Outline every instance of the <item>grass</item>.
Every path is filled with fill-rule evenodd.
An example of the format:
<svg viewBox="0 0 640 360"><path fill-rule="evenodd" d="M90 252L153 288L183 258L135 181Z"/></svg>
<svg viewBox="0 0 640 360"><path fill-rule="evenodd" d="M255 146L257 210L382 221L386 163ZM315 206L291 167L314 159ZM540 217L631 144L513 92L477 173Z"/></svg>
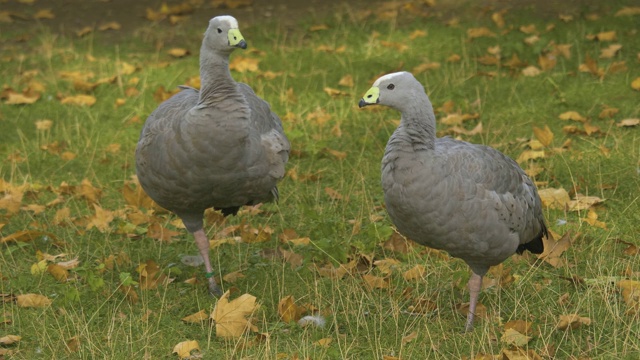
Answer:
<svg viewBox="0 0 640 360"><path fill-rule="evenodd" d="M93 204L76 193L59 193L62 181L77 187L85 178L102 191L98 205L113 212L127 207L121 190L134 173L133 154L143 120L158 104L153 95L160 85L169 90L197 75L200 39L205 23L171 27L165 23L148 25L115 43L98 32L83 38L64 37L38 27L26 42L17 42L18 30L1 32L2 66L0 72L4 85L18 92L29 86L28 71L37 70L33 78L44 86L40 100L27 106L2 104L0 115L0 171L3 180L15 186L26 184L20 210L14 214L0 208L0 229L3 237L25 229L49 232L65 244L60 249L46 236L23 242L3 241L0 250L1 293L8 294L42 293L54 301L48 308L21 308L12 301L2 303L2 333L22 336L20 343L0 348L13 353L6 358L25 359L76 358L175 358L172 346L187 339L198 340L204 358L262 359L471 358L512 348L500 340L507 320L526 320L533 323L532 340L525 346L546 358L637 358L640 353L640 326L612 279L639 279L639 253L626 255L621 240L638 245L640 140L639 129L614 126L620 119L640 117L639 94L629 84L640 75L638 16L614 17L615 8L590 21L578 16L566 23L555 17L532 17L526 9L505 14L510 31L501 35L489 14L477 17L475 11L462 16L459 26L447 26L448 15L425 18L401 10L399 18L379 19L375 14L359 21L356 12L340 12L321 21L328 30L308 31L321 22L302 18L294 27L273 23L240 27L252 50L231 55L260 59L259 72L233 73L235 79L250 84L281 116L293 149L287 177L280 184L281 202L262 206L263 213L229 218L226 225L246 222L255 227L269 225L275 232L270 242L219 246L211 252L221 274L240 271L246 276L224 287L256 296L261 305L254 322L266 339L250 334L238 339L219 339L211 323L189 324L180 319L203 309L209 314L216 302L206 292L201 269L181 264L181 255L197 253L193 240L182 228L170 243L146 237L148 222L137 225L117 216L104 231L86 228L86 218L95 214ZM580 233L562 257L565 265L555 268L530 256L514 256L504 264L516 281L484 290L479 298L489 314L471 334L460 334L465 319L454 308L469 298L465 286L470 272L462 261L440 257L416 248L402 254L381 247L393 231L382 205L379 166L384 147L400 115L390 110L360 111L355 104L377 76L400 68L410 70L426 61L440 63L442 67L418 74L436 108L451 100L462 113L478 113L481 117L463 125L469 130L482 121L482 134L460 137L471 142L489 144L517 159L533 135L532 128L548 126L555 135L551 148L557 149L568 139L573 143L563 151L547 150L547 156L521 164L525 169L533 162L545 168L536 178L541 188L552 187L608 199L595 209L606 230L581 221L588 213L545 209L548 224L557 234ZM357 271L338 280L320 276L314 266L342 264L365 255L375 259L394 258L401 262L389 277L389 289L368 289ZM570 59L559 57L555 68L529 78L508 68L478 64L489 46L501 46L503 62L516 53L521 60L536 66L538 55L552 42L572 45ZM94 73L92 80L117 75L115 83L98 86L92 93L98 100L91 108L60 104L58 98L78 93L70 82L59 77L62 70ZM279 300L292 294L298 304L313 304L328 318L325 328L304 328L280 321L277 310ZM151 258L174 282L149 291L133 286L140 299L133 303L119 288L128 275L138 281L137 266ZM31 274L37 251L80 259L80 266L70 271L72 281L58 282L49 273ZM558 119L559 113L576 110L602 131L590 136L564 133L562 127L570 123ZM585 35L614 30L623 49L612 59L598 59L601 50L611 43L587 40ZM577 71L588 55L605 69L615 61L625 61L628 70L599 77ZM568 331L556 330L560 315L575 314L591 319L591 325ZM421 294L435 302L439 310L415 317L407 310ZM276 239L286 228L312 240L310 245L292 248ZM267 255L279 246L303 256L303 264L296 267ZM519 26L535 24L541 41L530 47L522 41L530 35L518 31ZM466 29L486 26L500 35L469 40ZM405 281L401 274L419 264L426 266L425 276L418 281ZM176 60L165 54L173 46L186 47L193 55ZM43 205L60 196L62 202L39 213L25 209L28 204ZM620 110L611 120L597 117L605 105ZM72 220L56 223L56 211L68 206ZM111 254L124 259L109 271L102 265ZM171 214L158 214L162 225L176 230ZM50 130L37 130L34 122L45 119L54 121ZM322 90L327 86L348 93L333 99ZM130 75L119 71L122 62L140 67ZM337 85L344 75L352 75L354 87ZM426 30L427 36L409 39L414 30ZM332 199L324 188L331 188L344 198ZM201 282L194 286L183 282L195 275ZM222 226L209 225L208 232L213 237ZM462 57L459 62L446 62L454 52ZM318 339L331 338L329 346L317 345ZM418 337L406 343L402 338L415 332ZM280 74L272 79L264 77L267 70ZM380 269L370 269L371 275L382 276ZM127 99L124 105L114 106L118 98ZM403 52L393 46L409 45ZM329 116L324 124L316 117ZM76 156L65 159L65 150Z"/></svg>

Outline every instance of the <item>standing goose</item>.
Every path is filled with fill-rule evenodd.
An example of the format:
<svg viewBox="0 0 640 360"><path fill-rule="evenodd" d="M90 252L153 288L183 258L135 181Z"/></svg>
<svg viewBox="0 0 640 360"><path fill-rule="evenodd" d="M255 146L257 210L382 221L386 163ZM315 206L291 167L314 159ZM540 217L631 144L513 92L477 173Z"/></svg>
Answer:
<svg viewBox="0 0 640 360"><path fill-rule="evenodd" d="M278 199L277 182L284 176L290 145L284 133L280 119L271 110L269 104L257 96L248 85L233 81L229 69L229 56L235 48L245 49L247 45L239 30L237 20L230 16L219 16L210 20L202 43L200 55L201 91L181 85L182 91L162 103L148 118L142 130L136 151L136 169L140 183L147 194L161 206L177 214L182 220L188 231L192 233L205 265L211 294L218 296L222 293L213 276L213 270L209 258L209 241L203 229L203 212L211 207L222 211L223 215L235 215L240 207Z"/></svg>
<svg viewBox="0 0 640 360"><path fill-rule="evenodd" d="M473 271L469 281L470 302L465 331L472 331L475 311L483 277L491 266L499 264L512 255L527 250L537 254L543 251L542 239L547 232L536 187L516 162L493 148L448 138L436 138L436 124L432 105L421 84L409 72L398 72L379 77L359 102L359 107L376 104L385 105L401 111L401 122L388 141L382 163L382 185L387 210L398 231L419 244L446 251L452 256L464 260Z"/></svg>

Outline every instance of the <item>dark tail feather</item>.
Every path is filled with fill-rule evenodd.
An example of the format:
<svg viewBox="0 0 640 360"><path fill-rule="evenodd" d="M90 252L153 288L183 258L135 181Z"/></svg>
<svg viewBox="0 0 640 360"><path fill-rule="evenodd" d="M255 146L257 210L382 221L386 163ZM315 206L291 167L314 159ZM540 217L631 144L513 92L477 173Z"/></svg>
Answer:
<svg viewBox="0 0 640 360"><path fill-rule="evenodd" d="M233 206L235 207L219 208L221 209L215 208L215 210L220 210L225 217L231 215L236 215L240 208L240 206Z"/></svg>
<svg viewBox="0 0 640 360"><path fill-rule="evenodd" d="M545 223L541 222L542 227L540 233L532 240L526 243L519 245L516 251L518 254L522 254L526 250L527 250L535 254L539 254L543 253L544 249L543 240L542 242L543 237L548 237L548 230Z"/></svg>

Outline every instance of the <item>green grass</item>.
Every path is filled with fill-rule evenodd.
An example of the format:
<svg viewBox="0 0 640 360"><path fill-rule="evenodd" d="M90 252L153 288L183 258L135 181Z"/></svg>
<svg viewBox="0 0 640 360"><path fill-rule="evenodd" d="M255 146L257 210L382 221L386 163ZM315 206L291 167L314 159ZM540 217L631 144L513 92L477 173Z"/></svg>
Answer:
<svg viewBox="0 0 640 360"><path fill-rule="evenodd" d="M533 338L526 347L541 355L552 349L558 358L634 359L640 355L640 326L638 316L630 315L613 278L639 279L639 255L626 255L621 240L639 245L640 199L640 128L618 128L614 122L640 116L640 93L629 84L640 75L638 17L614 17L615 8L595 20L576 19L566 23L554 18L532 17L527 10L504 15L511 30L502 35L487 15L466 14L458 26L446 26L447 15L424 18L402 12L398 20L378 20L374 15L360 22L353 14L341 13L322 21L329 29L310 33L309 29L320 22L302 18L295 27L269 23L241 29L251 48L265 54L237 51L231 56L260 58L260 72L233 73L235 79L250 84L282 118L293 150L288 166L302 178L317 174L317 179L293 180L289 175L280 185L281 201L263 206L265 213L228 218L227 224L248 223L255 227L268 225L275 231L271 242L220 246L210 252L221 274L240 270L246 277L226 286L255 295L261 305L254 322L269 339L259 341L254 334L231 340L219 339L210 323L186 324L181 319L202 309L210 313L216 302L207 293L202 270L181 264L181 255L197 253L192 237L184 230L169 244L145 236L148 223L131 227L129 222L117 217L104 233L80 223L54 224L55 211L67 206L76 220L94 214L93 205L78 195L62 194L62 202L38 214L24 210L12 215L0 208L0 227L3 237L25 229L50 232L65 244L60 248L41 237L29 242L3 242L0 252L1 294L37 293L50 297L54 304L45 308L22 308L10 301L2 303L2 317L12 322L0 326L0 335L22 335L20 343L8 347L16 359L65 358L153 359L172 358L173 345L185 340L198 340L205 359L322 358L368 359L394 356L404 359L472 358L479 354L497 354L510 346L501 342L505 322L519 319L533 322ZM446 260L420 252L422 247L403 255L382 248L393 228L383 209L379 164L386 142L401 115L391 110L363 111L356 104L377 75L401 68L409 70L426 61L440 62L441 68L418 74L436 108L451 99L462 113L479 112L480 118L464 125L469 130L480 120L485 130L480 135L461 137L471 142L490 144L516 159L524 149L523 143L534 136L531 128L548 126L554 134L553 149L572 139L569 149L533 161L546 169L535 178L545 187L556 187L608 199L596 210L606 230L579 221L587 213L544 210L550 226L556 233L581 233L563 255L564 265L556 269L531 257L513 257L505 262L516 281L504 287L484 290L479 301L487 307L488 319L478 322L473 333L461 334L464 318L455 311L455 304L468 301L468 268L461 260ZM37 69L34 78L46 87L37 103L0 106L0 178L14 185L28 184L21 205L49 203L62 182L78 186L84 178L103 191L99 206L112 211L125 209L122 188L134 173L133 153L144 118L159 104L152 95L160 85L170 90L198 73L198 51L204 24L174 27L164 24L146 26L116 43L97 33L81 38L59 36L39 27L26 42L15 42L16 30L0 34L2 84L21 92L28 84L23 73ZM402 261L390 277L390 289L369 290L358 272L337 280L319 276L314 266L344 263L360 254ZM572 45L570 60L559 56L556 68L528 78L506 67L486 66L475 61L491 46L500 45L504 62L514 53L533 66L549 42ZM141 68L91 92L98 100L92 108L61 105L57 98L78 93L70 82L60 78L59 70L94 72L93 80L118 74L119 61ZM123 273L138 279L137 266L151 258L176 280L155 290L136 289L140 301L132 304L119 289ZM298 304L311 303L327 316L327 326L318 330L281 322L277 312L278 300L292 294ZM49 274L32 275L37 251L80 259L80 267L70 271L73 281L59 283ZM564 134L558 115L571 109L587 117L603 131L592 136ZM625 61L628 70L599 78L577 70L587 54L605 69L614 61ZM586 40L585 35L614 30L623 49L612 59L598 59L601 50L611 43ZM408 287L437 303L438 312L417 316L407 314L413 300L402 295ZM303 266L292 269L288 263L260 255L279 246L304 256ZM591 318L592 324L568 332L555 329L560 315L574 313ZM311 239L311 245L290 248L276 239L286 228ZM542 39L534 46L525 45L519 26L535 23ZM485 26L500 34L494 38L467 39L466 28ZM70 161L40 148L56 141L77 156ZM428 271L421 281L405 281L401 273L421 263ZM130 259L108 271L100 268L102 259L122 253ZM165 53L172 46L186 47L193 55L175 61ZM331 118L321 126L307 117L320 108ZM598 119L604 105L620 109L613 119ZM35 122L46 118L54 122L49 131L36 130ZM380 40L409 45L404 52L381 45ZM349 93L332 99L322 89L328 86ZM328 186L349 199L332 200L324 190ZM351 88L337 85L342 76L351 75L355 85ZM173 229L173 215L159 214L163 225ZM315 50L322 45L346 48L340 53ZM70 351L65 344L73 337L80 339L77 351ZM259 76L266 70L283 73L272 80ZM409 35L420 28L429 34L410 41ZM195 274L202 282L194 286L182 282ZM324 337L333 339L327 348L313 343ZM445 61L454 52L463 58L457 64ZM416 331L418 338L403 344L403 337ZM117 154L106 150L110 143L122 146ZM340 161L326 149L347 153ZM586 281L578 286L566 279L574 276ZM127 99L123 106L114 106L117 98ZM208 226L211 237L221 226ZM383 215L382 221L371 221L371 215ZM166 46L159 51L154 45L161 40ZM558 299L566 293L569 299L558 305ZM476 75L493 70L497 76ZM126 96L132 86L139 94ZM601 145L611 150L608 156L601 151ZM169 60L168 67L153 66ZM377 268L370 274L383 276ZM291 88L296 99L286 95Z"/></svg>

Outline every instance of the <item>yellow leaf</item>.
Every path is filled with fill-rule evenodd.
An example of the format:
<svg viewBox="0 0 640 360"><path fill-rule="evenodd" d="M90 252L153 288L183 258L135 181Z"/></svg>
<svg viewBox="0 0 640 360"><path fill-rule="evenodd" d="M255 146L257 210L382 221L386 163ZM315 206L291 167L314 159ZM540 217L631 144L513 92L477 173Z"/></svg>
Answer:
<svg viewBox="0 0 640 360"><path fill-rule="evenodd" d="M67 270L59 265L55 264L49 264L47 267L47 271L59 282L63 282L63 283L67 281L69 274Z"/></svg>
<svg viewBox="0 0 640 360"><path fill-rule="evenodd" d="M524 335L516 330L511 328L506 329L500 340L508 345L519 347L524 347L532 338L532 337Z"/></svg>
<svg viewBox="0 0 640 360"><path fill-rule="evenodd" d="M631 118L627 119L624 119L617 123L616 124L617 127L631 127L640 125L640 119L636 118L631 119Z"/></svg>
<svg viewBox="0 0 640 360"><path fill-rule="evenodd" d="M380 41L380 44L383 46L388 48L392 48L400 52L403 52L410 48L409 47L409 46L405 44L395 42L387 41Z"/></svg>
<svg viewBox="0 0 640 360"><path fill-rule="evenodd" d="M30 274L38 276L42 274L46 271L47 267L47 260L42 260L38 262L31 265Z"/></svg>
<svg viewBox="0 0 640 360"><path fill-rule="evenodd" d="M620 280L616 285L622 289L622 294L623 298L629 309L628 308L627 314L634 315L640 313L640 281L630 280Z"/></svg>
<svg viewBox="0 0 640 360"><path fill-rule="evenodd" d="M114 21L110 22L101 24L98 28L99 31L114 30L119 30L121 29L121 25L117 22Z"/></svg>
<svg viewBox="0 0 640 360"><path fill-rule="evenodd" d="M558 324L555 326L559 330L565 330L569 328L574 329L578 328L582 325L587 325L587 326L591 324L591 319L586 317L582 317L576 314L570 314L568 315L560 315Z"/></svg>
<svg viewBox="0 0 640 360"><path fill-rule="evenodd" d="M480 37L494 37L497 35L486 27L481 27L479 28L473 28L467 29L467 36L472 39Z"/></svg>
<svg viewBox="0 0 640 360"><path fill-rule="evenodd" d="M522 70L522 74L525 76L530 77L538 76L541 72L541 70L535 66L531 65L532 66L528 66Z"/></svg>
<svg viewBox="0 0 640 360"><path fill-rule="evenodd" d="M596 212L592 210L589 210L586 218L581 218L581 220L586 222L592 226L597 227L604 229L607 229L606 225L607 224L603 222L598 220L598 216Z"/></svg>
<svg viewBox="0 0 640 360"><path fill-rule="evenodd" d="M11 345L20 341L21 340L21 336L13 335L5 335L7 336L0 337L0 345L6 346L7 345Z"/></svg>
<svg viewBox="0 0 640 360"><path fill-rule="evenodd" d="M298 321L307 310L307 309L303 307L296 304L293 296L289 295L281 299L278 304L278 314L286 324L293 321Z"/></svg>
<svg viewBox="0 0 640 360"><path fill-rule="evenodd" d="M222 277L222 278L225 282L234 283L238 280L246 277L245 276L245 275L239 271L235 271L227 274Z"/></svg>
<svg viewBox="0 0 640 360"><path fill-rule="evenodd" d="M610 107L606 107L600 112L599 117L600 118L602 119L607 118L611 118L615 116L619 111L619 109Z"/></svg>
<svg viewBox="0 0 640 360"><path fill-rule="evenodd" d="M258 66L260 59L242 57L238 56L231 61L229 65L229 69L237 71L241 73L250 72L258 72Z"/></svg>
<svg viewBox="0 0 640 360"><path fill-rule="evenodd" d="M132 65L126 62L120 62L118 68L118 72L122 75L129 75L133 73L137 70L138 70L138 66Z"/></svg>
<svg viewBox="0 0 640 360"><path fill-rule="evenodd" d="M409 36L410 39L413 40L419 37L423 37L427 36L427 32L423 30L418 30L420 29L413 31Z"/></svg>
<svg viewBox="0 0 640 360"><path fill-rule="evenodd" d="M323 30L327 30L330 28L325 24L320 24L318 25L314 25L309 28L309 31L314 32Z"/></svg>
<svg viewBox="0 0 640 360"><path fill-rule="evenodd" d="M328 87L324 87L323 90L326 93L330 96L334 98L340 96L349 96L349 93L336 89Z"/></svg>
<svg viewBox="0 0 640 360"><path fill-rule="evenodd" d="M179 343L174 346L172 353L176 353L180 359L192 359L192 351L196 351L199 352L200 350L198 342L195 340L188 340Z"/></svg>
<svg viewBox="0 0 640 360"><path fill-rule="evenodd" d="M505 24L505 23L503 16L504 12L505 14L505 10L498 12L494 12L491 16L492 21L496 24L497 27L501 29L504 28Z"/></svg>
<svg viewBox="0 0 640 360"><path fill-rule="evenodd" d="M634 7L626 6L616 12L614 16L629 16L640 15L640 7Z"/></svg>
<svg viewBox="0 0 640 360"><path fill-rule="evenodd" d="M389 285L390 281L388 277L386 278L378 277L370 274L366 274L362 276L362 277L369 289L385 289L389 287Z"/></svg>
<svg viewBox="0 0 640 360"><path fill-rule="evenodd" d="M16 302L19 307L34 307L36 308L49 306L53 301L45 296L38 294L33 294L31 293L29 294L16 295Z"/></svg>
<svg viewBox="0 0 640 360"><path fill-rule="evenodd" d="M469 130L466 129L458 126L454 126L445 130L449 133L459 134L471 136L477 135L481 133L482 133L483 129L482 122L478 122L478 123L473 129Z"/></svg>
<svg viewBox="0 0 640 360"><path fill-rule="evenodd" d="M328 187L325 187L324 192L333 200L343 200L344 198L344 196L337 191L332 188Z"/></svg>
<svg viewBox="0 0 640 360"><path fill-rule="evenodd" d="M398 266L401 262L399 260L388 258L390 259L374 260L373 264L381 273L386 274L390 274L394 268Z"/></svg>
<svg viewBox="0 0 640 360"><path fill-rule="evenodd" d="M313 343L315 345L321 346L324 347L329 347L332 341L332 338L323 338Z"/></svg>
<svg viewBox="0 0 640 360"><path fill-rule="evenodd" d="M579 194L575 194L574 200L569 201L567 205L568 205L568 210L573 211L579 211L588 209L593 206L601 203L606 200L595 196L587 196Z"/></svg>
<svg viewBox="0 0 640 360"><path fill-rule="evenodd" d="M522 334L526 335L531 333L531 329L533 324L531 322L522 320L512 320L504 324L504 326L505 330L509 329L513 329L517 331Z"/></svg>
<svg viewBox="0 0 640 360"><path fill-rule="evenodd" d="M439 69L441 67L440 63L436 62L427 62L416 66L412 69L412 73L416 75L426 71L429 70Z"/></svg>
<svg viewBox="0 0 640 360"><path fill-rule="evenodd" d="M415 280L421 280L423 279L426 272L426 268L422 265L421 264L417 264L412 268L403 273L403 278L408 281Z"/></svg>
<svg viewBox="0 0 640 360"><path fill-rule="evenodd" d="M189 52L187 49L181 48L173 48L169 50L168 49L167 53L172 56L178 58L184 57L185 56L189 54Z"/></svg>
<svg viewBox="0 0 640 360"><path fill-rule="evenodd" d="M7 101L6 99L5 104L14 105L27 104L31 104L35 102L40 98L40 94L28 95L23 94L19 93L9 92L7 96Z"/></svg>
<svg viewBox="0 0 640 360"><path fill-rule="evenodd" d="M89 95L77 95L73 96L69 96L62 99L60 100L61 104L68 104L82 106L91 106L95 104L96 100L95 96Z"/></svg>
<svg viewBox="0 0 640 360"><path fill-rule="evenodd" d="M537 35L533 35L524 39L524 41L526 44L531 46L538 42L540 39L541 38Z"/></svg>
<svg viewBox="0 0 640 360"><path fill-rule="evenodd" d="M206 310L201 310L196 313L187 316L181 319L183 322L190 323L200 323L205 321L208 320L209 316L205 311Z"/></svg>
<svg viewBox="0 0 640 360"><path fill-rule="evenodd" d="M554 136L553 132L550 129L547 125L546 126L545 124L544 129L533 126L533 130L536 137L540 142L543 146L547 147L552 143Z"/></svg>
<svg viewBox="0 0 640 360"><path fill-rule="evenodd" d="M558 268L563 264L563 260L560 256L571 246L572 240L571 236L571 232L566 232L560 240L555 241L551 235L543 238L544 250L542 254L538 255L538 259L541 259L548 263L552 266Z"/></svg>
<svg viewBox="0 0 640 360"><path fill-rule="evenodd" d="M559 119L564 120L571 120L575 121L584 122L587 120L577 112L575 111L568 111L558 115Z"/></svg>
<svg viewBox="0 0 640 360"><path fill-rule="evenodd" d="M476 307L476 311L475 313L476 319L486 319L487 317L487 312L486 308L483 304L479 303L477 303ZM469 311L470 303L462 303L455 306L458 313L466 317L468 315Z"/></svg>
<svg viewBox="0 0 640 360"><path fill-rule="evenodd" d="M519 30L524 33L527 34L532 34L536 32L536 25L534 24L528 24L530 25L526 25L520 26Z"/></svg>
<svg viewBox="0 0 640 360"><path fill-rule="evenodd" d="M89 222L86 226L87 231L95 226L100 232L104 233L109 229L109 225L114 218L113 212L104 209L95 203L93 204L95 213L95 215L89 218Z"/></svg>
<svg viewBox="0 0 640 360"><path fill-rule="evenodd" d="M347 74L340 79L338 83L339 85L347 87L353 87L354 85L354 81L352 76L348 74Z"/></svg>
<svg viewBox="0 0 640 360"><path fill-rule="evenodd" d="M76 31L75 32L78 37L82 37L87 35L93 32L93 28L90 26L86 26Z"/></svg>
<svg viewBox="0 0 640 360"><path fill-rule="evenodd" d="M618 52L622 47L622 45L620 44L613 44L608 47L601 50L600 58L613 58Z"/></svg>
<svg viewBox="0 0 640 360"><path fill-rule="evenodd" d="M260 307L256 303L256 297L249 294L244 294L230 302L228 299L230 292L226 291L218 301L210 317L216 323L216 335L220 337L239 337L248 329L254 327L248 318Z"/></svg>
<svg viewBox="0 0 640 360"><path fill-rule="evenodd" d="M634 90L636 90L640 91L640 77L638 77L632 81L631 86Z"/></svg>
<svg viewBox="0 0 640 360"><path fill-rule="evenodd" d="M44 120L39 120L35 122L36 128L37 130L42 131L50 130L54 121L46 119Z"/></svg>
<svg viewBox="0 0 640 360"><path fill-rule="evenodd" d="M454 63L460 62L461 60L461 56L457 54L452 54L447 58L447 62Z"/></svg>
<svg viewBox="0 0 640 360"><path fill-rule="evenodd" d="M403 343L401 344L406 344L412 341L418 337L418 333L415 331L414 331L408 335L404 336L401 341Z"/></svg>
<svg viewBox="0 0 640 360"><path fill-rule="evenodd" d="M602 32L598 33L595 37L598 41L612 41L616 40L616 31L605 31L607 32Z"/></svg>
<svg viewBox="0 0 640 360"><path fill-rule="evenodd" d="M524 150L519 156L517 160L518 163L523 163L528 161L531 160L539 158L544 158L545 154L544 150L534 151L536 150Z"/></svg>
<svg viewBox="0 0 640 360"><path fill-rule="evenodd" d="M309 245L310 243L311 242L309 237L301 237L303 238L287 239L286 241L295 246L298 246Z"/></svg>
<svg viewBox="0 0 640 360"><path fill-rule="evenodd" d="M52 9L44 9L40 10L34 14L33 18L36 19L54 19L55 17L54 13L50 10Z"/></svg>

